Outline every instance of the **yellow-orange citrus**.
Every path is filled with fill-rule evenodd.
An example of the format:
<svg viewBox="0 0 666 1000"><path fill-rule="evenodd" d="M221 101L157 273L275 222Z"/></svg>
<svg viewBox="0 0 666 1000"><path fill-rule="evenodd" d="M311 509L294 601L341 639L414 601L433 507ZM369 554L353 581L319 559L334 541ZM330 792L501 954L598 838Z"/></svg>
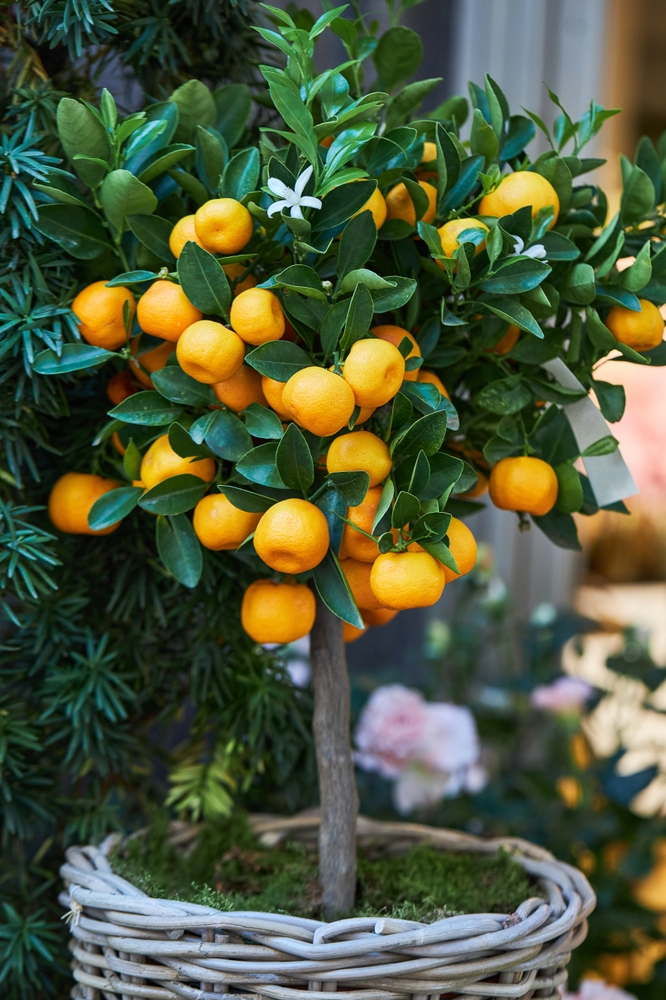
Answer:
<svg viewBox="0 0 666 1000"><path fill-rule="evenodd" d="M120 521L104 529L94 530L88 526L88 515L93 505L100 497L119 486L118 482L96 475L73 472L68 472L59 478L51 490L48 501L48 512L50 520L57 529L65 533L91 535L108 535L119 527Z"/></svg>
<svg viewBox="0 0 666 1000"><path fill-rule="evenodd" d="M354 642L363 636L367 633L367 629L361 629L347 622L343 622L343 640L346 645Z"/></svg>
<svg viewBox="0 0 666 1000"><path fill-rule="evenodd" d="M291 419L310 432L321 437L327 437L336 433L348 424L356 405L353 391L343 378L323 368L312 366L300 370L289 379L283 389L282 402Z"/></svg>
<svg viewBox="0 0 666 1000"><path fill-rule="evenodd" d="M477 545L476 540L470 529L458 518L452 517L447 533L449 541L449 547L460 572L456 573L444 566L445 581L448 583L470 572L476 563L477 553Z"/></svg>
<svg viewBox="0 0 666 1000"><path fill-rule="evenodd" d="M209 320L199 320L185 329L177 343L177 358L183 370L197 381L210 384L221 382L235 374L242 364L244 356L244 345L235 332L217 322Z"/></svg>
<svg viewBox="0 0 666 1000"><path fill-rule="evenodd" d="M330 148L335 138L333 134L327 136L320 140L319 145L323 146L326 148Z"/></svg>
<svg viewBox="0 0 666 1000"><path fill-rule="evenodd" d="M262 389L262 378L259 373L248 365L242 364L231 377L218 383L213 383L212 387L217 399L236 412L241 412L254 402L266 407L269 405Z"/></svg>
<svg viewBox="0 0 666 1000"><path fill-rule="evenodd" d="M255 530L254 543L258 556L269 566L276 571L295 575L312 569L320 563L328 551L329 543L329 530L325 516L319 508L305 500L294 498L277 502L263 514Z"/></svg>
<svg viewBox="0 0 666 1000"><path fill-rule="evenodd" d="M374 594L370 584L370 580L373 563L362 562L352 558L346 558L340 561L340 566L346 578L355 601L360 610L372 610L380 608L384 605Z"/></svg>
<svg viewBox="0 0 666 1000"><path fill-rule="evenodd" d="M301 638L310 632L314 623L316 611L316 604L313 592L305 585L292 582L277 583L270 579L263 579L252 582L243 595L241 611L241 619L244 630L257 643L289 643Z"/></svg>
<svg viewBox="0 0 666 1000"><path fill-rule="evenodd" d="M458 238L462 232L472 229L477 229L489 232L488 226L479 220L464 218L450 220L438 229L443 253L447 257L451 258L459 245ZM475 255L483 250L485 246L485 239L475 247Z"/></svg>
<svg viewBox="0 0 666 1000"><path fill-rule="evenodd" d="M360 407L360 411L358 417L356 421L356 426L365 423L373 414L376 408L374 407Z"/></svg>
<svg viewBox="0 0 666 1000"><path fill-rule="evenodd" d="M384 341L393 344L397 349L404 338L407 338L412 343L412 348L405 359L405 361L415 357L421 357L421 352L417 342L413 335L408 331L401 327L390 324L384 324L373 327L371 331L375 336ZM406 370L403 377L405 381L414 381L418 380L419 368L408 371Z"/></svg>
<svg viewBox="0 0 666 1000"><path fill-rule="evenodd" d="M644 299L639 299L641 308L638 312L619 306L614 306L610 311L606 319L606 325L616 340L638 351L645 351L652 350L660 344L663 338L664 328L664 321L658 308L651 301Z"/></svg>
<svg viewBox="0 0 666 1000"><path fill-rule="evenodd" d="M514 325L510 325L506 332L498 342L493 347L488 348L488 352L503 356L509 353L520 337L520 329Z"/></svg>
<svg viewBox="0 0 666 1000"><path fill-rule="evenodd" d="M242 292L234 298L230 311L230 323L235 332L246 342L256 346L281 338L285 331L285 317L279 300L276 295L267 289L249 288Z"/></svg>
<svg viewBox="0 0 666 1000"><path fill-rule="evenodd" d="M430 370L419 368L417 370L418 378L417 380L421 382L435 385L441 394L441 395L450 400L450 396L446 388L437 374Z"/></svg>
<svg viewBox="0 0 666 1000"><path fill-rule="evenodd" d="M153 442L143 457L140 469L140 480L147 490L168 478L178 475L188 474L196 476L206 482L210 482L216 474L216 463L212 458L193 459L180 457L170 446L167 434L163 434Z"/></svg>
<svg viewBox="0 0 666 1000"><path fill-rule="evenodd" d="M257 284L257 278L252 274L247 274L245 278L241 281L237 281L233 289L233 295L237 296L248 289L255 287ZM223 265L223 270L229 279L235 280L239 278L247 269L245 265L240 263L233 263L228 265Z"/></svg>
<svg viewBox="0 0 666 1000"><path fill-rule="evenodd" d="M492 192L481 199L478 208L478 214L482 216L502 217L513 214L523 207L531 206L533 219L537 215L540 209L553 206L554 210L554 219L549 228L555 225L560 211L560 203L556 190L547 179L532 171L517 171L503 176L498 187Z"/></svg>
<svg viewBox="0 0 666 1000"><path fill-rule="evenodd" d="M367 338L354 342L344 362L343 375L345 382L350 386L356 404L363 408L375 408L384 404L394 397L399 390L405 375L405 362L397 347L387 341Z"/></svg>
<svg viewBox="0 0 666 1000"><path fill-rule="evenodd" d="M538 516L546 515L554 506L558 496L558 483L557 476L552 466L538 458L530 456L502 458L493 468L490 475L489 489L492 502L501 509L521 511Z"/></svg>
<svg viewBox="0 0 666 1000"><path fill-rule="evenodd" d="M106 393L108 398L114 406L119 405L122 401L138 391L138 388L132 379L131 373L126 370L114 374L106 385Z"/></svg>
<svg viewBox="0 0 666 1000"><path fill-rule="evenodd" d="M354 215L358 215L365 211L371 211L375 225L378 230L382 227L387 217L387 207L386 200L379 189L377 187L365 205Z"/></svg>
<svg viewBox="0 0 666 1000"><path fill-rule="evenodd" d="M416 226L416 211L410 194L405 184L401 182L391 189L386 195L387 219L401 219L407 222L412 226ZM434 186L425 181L417 181L428 198L428 207L422 217L423 222L430 223L434 220L436 212L437 190Z"/></svg>
<svg viewBox="0 0 666 1000"><path fill-rule="evenodd" d="M261 376L261 382L262 390L270 406L282 420L287 420L291 419L290 415L283 401L283 393L286 383L278 381L267 376Z"/></svg>
<svg viewBox="0 0 666 1000"><path fill-rule="evenodd" d="M327 468L328 472L363 471L367 472L370 478L369 486L373 487L384 480L392 468L392 461L388 445L380 438L368 431L355 431L339 436L332 441L327 454Z"/></svg>
<svg viewBox="0 0 666 1000"><path fill-rule="evenodd" d="M437 158L437 148L436 143L429 141L425 141L423 153L420 162L423 163L435 162Z"/></svg>
<svg viewBox="0 0 666 1000"><path fill-rule="evenodd" d="M349 558L362 562L371 563L379 556L379 549L377 543L360 532L349 524L345 523L340 550L340 559ZM372 534L372 526L382 492L381 487L376 486L369 488L361 504L354 507L349 507L347 511L347 519L367 534Z"/></svg>
<svg viewBox="0 0 666 1000"><path fill-rule="evenodd" d="M102 279L89 285L78 293L72 304L72 310L79 320L81 336L89 344L109 350L116 350L126 343L126 333L124 315L125 302L130 304L130 324L136 308L135 298L130 290L123 286L108 288Z"/></svg>
<svg viewBox="0 0 666 1000"><path fill-rule="evenodd" d="M247 208L235 199L221 198L208 201L198 209L195 215L195 232L202 246L210 252L224 254L235 254L244 248L251 238L253 229L252 217Z"/></svg>
<svg viewBox="0 0 666 1000"><path fill-rule="evenodd" d="M477 469L477 473L478 477L477 482L472 488L464 493L459 494L459 497L463 499L472 499L482 495L488 490L489 482L488 478L484 473Z"/></svg>
<svg viewBox="0 0 666 1000"><path fill-rule="evenodd" d="M203 314L188 300L181 286L170 281L161 279L154 282L140 298L137 309L137 316L141 329L146 333L171 341L177 341L185 329L193 323L201 319Z"/></svg>
<svg viewBox="0 0 666 1000"><path fill-rule="evenodd" d="M142 336L132 338L130 342L130 349L134 357L129 360L130 368L134 376L145 388L150 389L154 388L153 382L144 369L151 374L162 369L176 349L175 343L171 341L165 341L155 348L139 353L141 345Z"/></svg>
<svg viewBox="0 0 666 1000"><path fill-rule="evenodd" d="M191 214L183 217L176 223L171 232L169 239L169 246L174 257L178 258L184 247L187 242L193 242L202 247L202 245L196 234L195 227L195 216Z"/></svg>
<svg viewBox="0 0 666 1000"><path fill-rule="evenodd" d="M196 535L203 546L214 551L235 550L254 531L262 515L246 512L234 507L224 494L218 493L204 496L195 507L193 518L193 525Z"/></svg>
<svg viewBox="0 0 666 1000"><path fill-rule="evenodd" d="M380 608L371 610L367 609L362 612L362 617L365 623L370 626L382 626L394 619L399 612L397 610L385 608Z"/></svg>
<svg viewBox="0 0 666 1000"><path fill-rule="evenodd" d="M383 553L372 565L370 582L373 594L382 606L397 610L430 606L437 602L441 596L446 581L442 564L427 552L416 552L408 551Z"/></svg>

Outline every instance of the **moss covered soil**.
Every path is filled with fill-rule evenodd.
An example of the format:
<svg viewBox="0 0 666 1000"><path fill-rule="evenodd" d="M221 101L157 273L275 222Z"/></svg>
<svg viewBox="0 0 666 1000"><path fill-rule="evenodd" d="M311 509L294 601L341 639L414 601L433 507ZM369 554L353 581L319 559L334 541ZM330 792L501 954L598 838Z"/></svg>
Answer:
<svg viewBox="0 0 666 1000"><path fill-rule="evenodd" d="M273 848L263 848L252 833L245 817L240 814L225 822L204 825L195 843L183 852L168 842L168 819L156 817L145 834L131 839L110 858L115 871L155 898L181 899L208 905L224 911L247 909L315 917L320 916L320 897L317 879L317 861L302 846L288 842ZM421 845L404 857L372 859L361 855L358 860L358 882L355 916L387 915L428 922L459 913L487 912L510 913L534 891L522 867L505 852L494 858L467 854L443 854Z"/></svg>

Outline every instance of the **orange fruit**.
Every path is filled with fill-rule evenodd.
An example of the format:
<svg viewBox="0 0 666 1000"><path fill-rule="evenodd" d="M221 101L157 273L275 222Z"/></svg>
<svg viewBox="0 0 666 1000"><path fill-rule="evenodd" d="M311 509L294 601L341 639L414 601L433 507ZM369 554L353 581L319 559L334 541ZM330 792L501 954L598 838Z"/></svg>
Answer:
<svg viewBox="0 0 666 1000"><path fill-rule="evenodd" d="M411 197L405 184L401 182L395 186L387 193L386 200L388 219L402 219L412 226L416 226L416 211ZM433 223L436 213L437 189L428 182L420 180L418 183L428 197L428 207L421 220L426 223Z"/></svg>
<svg viewBox="0 0 666 1000"><path fill-rule="evenodd" d="M120 526L120 521L102 530L92 530L88 524L88 515L93 505L100 497L119 486L118 482L97 475L72 472L68 472L59 478L52 488L48 500L48 512L50 520L57 529L67 534L107 535L115 531Z"/></svg>
<svg viewBox="0 0 666 1000"><path fill-rule="evenodd" d="M353 344L345 360L343 370L343 378L350 387L356 404L363 408L375 408L384 404L394 397L399 390L405 375L405 362L397 347L387 341L367 338L357 341Z"/></svg>
<svg viewBox="0 0 666 1000"><path fill-rule="evenodd" d="M466 230L477 229L489 232L488 226L478 220L466 218L459 218L450 220L438 229L443 253L447 257L452 258L459 246L458 239L459 235ZM475 254L481 253L485 246L485 239L479 244L475 246Z"/></svg>
<svg viewBox="0 0 666 1000"><path fill-rule="evenodd" d="M244 630L257 643L289 643L301 638L310 632L314 623L316 611L316 603L314 595L308 586L292 582L277 583L270 579L261 579L253 582L247 589L243 597L241 610L241 620Z"/></svg>
<svg viewBox="0 0 666 1000"><path fill-rule="evenodd" d="M183 217L176 223L171 232L169 239L169 246L174 257L178 258L186 243L190 241L195 243L200 246L202 245L196 234L195 227L195 216L192 214Z"/></svg>
<svg viewBox="0 0 666 1000"><path fill-rule="evenodd" d="M436 161L437 157L437 147L435 142L425 141L423 153L420 162L425 163Z"/></svg>
<svg viewBox="0 0 666 1000"><path fill-rule="evenodd" d="M295 575L312 569L320 563L328 551L329 543L329 530L325 516L319 508L305 500L295 498L281 501L273 505L263 514L255 530L254 543L258 556L269 566L276 571Z"/></svg>
<svg viewBox="0 0 666 1000"><path fill-rule="evenodd" d="M362 471L368 472L370 479L369 487L374 487L385 479L392 467L392 461L388 446L382 439L368 431L354 431L335 438L331 443L327 456L327 472Z"/></svg>
<svg viewBox="0 0 666 1000"><path fill-rule="evenodd" d="M233 295L236 296L248 289L255 287L257 284L257 278L252 274L248 274L242 281L236 283L233 288ZM228 265L223 265L223 270L229 279L236 280L246 271L246 265L239 263L233 263Z"/></svg>
<svg viewBox="0 0 666 1000"><path fill-rule="evenodd" d="M106 385L106 394L111 403L115 406L119 405L122 401L138 391L138 387L134 383L130 372L126 370L114 374Z"/></svg>
<svg viewBox="0 0 666 1000"><path fill-rule="evenodd" d="M398 349L402 340L406 338L412 343L412 349L404 360L406 361L413 357L421 357L421 352L417 342L412 334L403 328L390 324L384 324L372 328L371 331L375 336L382 340L392 344ZM418 380L419 368L409 371L405 371L403 378L408 381L414 381Z"/></svg>
<svg viewBox="0 0 666 1000"><path fill-rule="evenodd" d="M147 370L151 374L162 369L176 349L175 343L171 341L165 341L157 347L146 351L143 353L139 353L140 344L142 337L133 337L130 343L131 353L137 357L129 360L130 367L135 378L147 389L154 388L152 380L143 369Z"/></svg>
<svg viewBox="0 0 666 1000"><path fill-rule="evenodd" d="M481 199L478 208L478 214L482 216L502 217L513 214L521 208L531 206L533 219L541 208L553 206L554 210L554 219L549 228L555 225L560 211L559 199L555 189L546 178L532 171L517 171L503 176L495 190Z"/></svg>
<svg viewBox="0 0 666 1000"><path fill-rule="evenodd" d="M460 573L455 573L447 567L443 566L446 582L448 583L470 572L476 563L477 553L477 545L476 540L470 529L458 518L452 517L447 533L449 540L449 547L459 569Z"/></svg>
<svg viewBox="0 0 666 1000"><path fill-rule="evenodd" d="M509 353L520 337L520 329L514 325L510 325L501 339L492 347L487 349L489 353L494 353L500 356L503 356Z"/></svg>
<svg viewBox="0 0 666 1000"><path fill-rule="evenodd" d="M358 639L367 634L367 629L361 629L347 622L343 622L343 640L346 645L354 642Z"/></svg>
<svg viewBox="0 0 666 1000"><path fill-rule="evenodd" d="M527 456L502 458L493 468L490 475L489 490L492 501L499 509L521 511L539 516L547 514L554 507L558 493L558 483L557 476L552 466L539 458Z"/></svg>
<svg viewBox="0 0 666 1000"><path fill-rule="evenodd" d="M115 350L126 344L126 331L124 317L124 304L128 301L130 308L130 324L136 308L135 298L129 289L123 286L107 287L103 279L89 285L79 292L72 303L72 310L79 320L81 336L89 344L109 350Z"/></svg>
<svg viewBox="0 0 666 1000"><path fill-rule="evenodd" d="M478 477L477 483L469 490L458 495L462 499L472 499L482 495L488 490L489 480L483 472L476 470Z"/></svg>
<svg viewBox="0 0 666 1000"><path fill-rule="evenodd" d="M664 321L658 308L651 301L644 299L639 299L641 311L636 312L620 306L615 306L610 310L606 319L606 325L616 340L638 351L645 351L652 350L660 344L663 338L664 328Z"/></svg>
<svg viewBox="0 0 666 1000"><path fill-rule="evenodd" d="M217 469L216 462L211 458L193 459L180 457L172 449L169 443L167 434L163 434L153 442L143 457L140 469L140 480L147 490L168 478L178 475L189 474L196 476L206 482L210 482L215 476Z"/></svg>
<svg viewBox="0 0 666 1000"><path fill-rule="evenodd" d="M244 248L251 238L253 230L253 221L249 211L235 199L227 198L209 200L196 211L194 223L196 234L202 246L211 253L228 254L235 254Z"/></svg>
<svg viewBox="0 0 666 1000"><path fill-rule="evenodd" d="M340 553L340 559L349 558L362 562L371 563L379 556L379 549L377 543L354 529L349 523L344 525ZM347 508L347 519L367 533L372 535L372 526L382 492L381 487L375 486L369 488L363 501L357 506Z"/></svg>
<svg viewBox="0 0 666 1000"><path fill-rule="evenodd" d="M256 346L281 338L285 331L285 317L279 300L275 294L266 289L250 288L242 292L234 298L230 311L230 322L233 329L243 341Z"/></svg>
<svg viewBox="0 0 666 1000"><path fill-rule="evenodd" d="M399 611L385 608L367 610L362 611L362 617L365 623L370 626L383 626L395 618Z"/></svg>
<svg viewBox="0 0 666 1000"><path fill-rule="evenodd" d="M283 401L283 393L286 383L275 380L267 376L261 376L261 382L262 390L270 406L282 420L287 420L291 419Z"/></svg>
<svg viewBox="0 0 666 1000"><path fill-rule="evenodd" d="M387 203L379 188L376 188L372 195L365 204L353 217L369 210L372 214L375 225L378 230L382 227L387 217Z"/></svg>
<svg viewBox="0 0 666 1000"><path fill-rule="evenodd" d="M237 508L221 493L204 496L194 508L193 523L194 530L202 545L214 551L235 550L254 531L262 515L246 512Z"/></svg>
<svg viewBox="0 0 666 1000"><path fill-rule="evenodd" d="M340 566L346 578L355 601L360 610L373 610L381 608L383 604L375 595L371 588L370 579L373 563L364 562L351 558L345 558L340 561Z"/></svg>
<svg viewBox="0 0 666 1000"><path fill-rule="evenodd" d="M329 135L320 140L319 145L323 146L329 149L333 142L335 137L333 135Z"/></svg>
<svg viewBox="0 0 666 1000"><path fill-rule="evenodd" d="M434 371L421 368L417 369L418 381L424 383L432 384L436 386L442 396L450 400L450 395L439 377Z"/></svg>
<svg viewBox="0 0 666 1000"><path fill-rule="evenodd" d="M410 551L382 553L371 567L370 583L373 594L382 606L397 610L419 607L426 607L435 604L441 596L446 582L443 565L427 552L415 552Z"/></svg>
<svg viewBox="0 0 666 1000"><path fill-rule="evenodd" d="M360 407L359 415L356 421L356 425L364 424L373 414L375 410L375 407Z"/></svg>
<svg viewBox="0 0 666 1000"><path fill-rule="evenodd" d="M217 383L212 384L212 388L218 400L237 413L245 409L254 402L266 407L268 403L262 389L262 376L255 370L248 365L242 364L230 378Z"/></svg>
<svg viewBox="0 0 666 1000"><path fill-rule="evenodd" d="M242 364L244 356L244 344L233 331L217 322L209 320L199 320L185 329L177 343L177 358L183 370L197 381L209 384L222 382L236 373Z"/></svg>
<svg viewBox="0 0 666 1000"><path fill-rule="evenodd" d="M152 284L140 299L137 309L137 316L141 329L146 333L171 341L177 341L186 328L202 318L202 313L187 298L181 286L171 281L160 279Z"/></svg>
<svg viewBox="0 0 666 1000"><path fill-rule="evenodd" d="M320 437L327 437L336 433L348 424L356 404L354 393L345 379L323 368L312 366L300 370L293 375L284 386L282 399L283 405L291 418L302 427Z"/></svg>

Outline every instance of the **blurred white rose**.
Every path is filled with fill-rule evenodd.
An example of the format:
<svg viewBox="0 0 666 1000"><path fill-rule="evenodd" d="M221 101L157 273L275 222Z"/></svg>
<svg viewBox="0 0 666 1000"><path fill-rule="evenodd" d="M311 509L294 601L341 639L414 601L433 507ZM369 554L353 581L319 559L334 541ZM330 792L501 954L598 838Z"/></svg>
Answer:
<svg viewBox="0 0 666 1000"><path fill-rule="evenodd" d="M577 678L562 676L550 684L537 687L531 692L530 701L533 706L540 709L557 713L579 713L588 699L593 695L594 688L586 682Z"/></svg>
<svg viewBox="0 0 666 1000"><path fill-rule="evenodd" d="M355 741L359 751L356 755L357 762L364 770L377 771L385 777L397 777L406 765L416 758L427 719L427 707L420 693L398 684L380 686L372 694L365 706L355 733Z"/></svg>

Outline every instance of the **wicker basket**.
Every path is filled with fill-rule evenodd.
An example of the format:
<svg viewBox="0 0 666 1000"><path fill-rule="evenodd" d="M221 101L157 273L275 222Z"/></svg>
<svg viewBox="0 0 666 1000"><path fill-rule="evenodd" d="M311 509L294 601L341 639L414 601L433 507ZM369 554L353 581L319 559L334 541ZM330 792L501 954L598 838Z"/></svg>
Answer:
<svg viewBox="0 0 666 1000"><path fill-rule="evenodd" d="M67 887L60 897L71 921L74 986L70 996L79 1000L144 997L164 1000L228 996L228 1000L300 1000L306 990L314 1000L437 1000L441 998L558 998L572 949L584 939L595 896L585 877L573 867L556 860L548 851L516 838L485 840L466 834L413 824L377 822L361 816L358 822L359 847L372 853L400 854L421 843L439 850L494 854L504 846L537 882L539 895L524 901L513 914L474 914L451 917L429 924L396 919L352 918L330 922L263 912L224 912L186 902L152 899L113 872L106 856L116 840L110 838L99 847L69 848L61 873ZM311 815L286 818L260 815L251 817L252 828L268 846L285 837L316 844L318 817ZM172 843L192 844L198 828L174 824Z"/></svg>

